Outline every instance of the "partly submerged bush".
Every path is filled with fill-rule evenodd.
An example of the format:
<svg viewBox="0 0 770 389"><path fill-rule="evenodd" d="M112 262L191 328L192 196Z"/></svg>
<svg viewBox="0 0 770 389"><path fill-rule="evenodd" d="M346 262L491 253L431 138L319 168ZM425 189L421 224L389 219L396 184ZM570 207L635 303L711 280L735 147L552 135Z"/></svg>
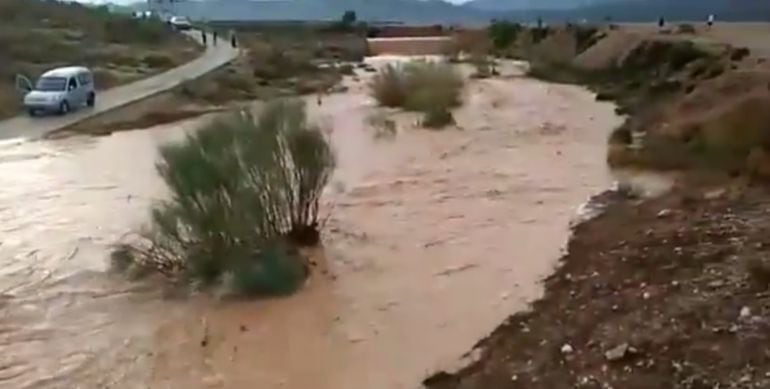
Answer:
<svg viewBox="0 0 770 389"><path fill-rule="evenodd" d="M388 64L377 73L372 79L369 85L371 90L372 97L376 99L380 105L388 107L399 107L404 105L407 95L407 78L402 66L392 64Z"/></svg>
<svg viewBox="0 0 770 389"><path fill-rule="evenodd" d="M308 124L303 103L279 101L268 104L256 120L249 112L241 111L202 127L181 143L162 146L157 170L171 191L171 198L155 205L152 210L152 223L141 236L145 239L130 246L130 258L136 268L151 268L167 275L209 285L228 279L238 292L285 293L299 286L306 273L305 261L291 247L301 244L316 244L319 239L319 205L321 193L328 182L335 165L334 155L322 132Z"/></svg>
<svg viewBox="0 0 770 389"><path fill-rule="evenodd" d="M429 115L445 117L447 113L451 116L451 108L461 105L461 97L463 85L463 78L451 65L437 62L415 61L402 65L388 65L379 72L373 79L370 85L372 95L381 105L391 107L401 107L409 110L423 112L426 116L424 122L440 123L442 120L435 121L427 117Z"/></svg>

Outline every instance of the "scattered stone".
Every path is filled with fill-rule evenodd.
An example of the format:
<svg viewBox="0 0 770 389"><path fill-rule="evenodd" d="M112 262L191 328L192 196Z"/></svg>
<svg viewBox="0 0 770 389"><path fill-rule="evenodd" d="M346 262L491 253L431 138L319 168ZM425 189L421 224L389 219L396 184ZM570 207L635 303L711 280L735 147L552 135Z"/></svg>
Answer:
<svg viewBox="0 0 770 389"><path fill-rule="evenodd" d="M611 362L618 361L624 358L627 354L629 350L629 346L628 343L623 343L605 352L605 358Z"/></svg>
<svg viewBox="0 0 770 389"><path fill-rule="evenodd" d="M561 350L562 354L567 355L571 354L574 352L574 348L569 344L567 343L563 345L560 350Z"/></svg>
<svg viewBox="0 0 770 389"><path fill-rule="evenodd" d="M739 317L743 319L747 318L751 316L751 309L747 306L745 306L741 308L740 312Z"/></svg>
<svg viewBox="0 0 770 389"><path fill-rule="evenodd" d="M670 209L664 209L660 211L659 211L657 215L657 218L665 218L673 214L673 211Z"/></svg>
<svg viewBox="0 0 770 389"><path fill-rule="evenodd" d="M721 280L714 280L716 281L711 281L708 285L713 288L719 288L725 285L725 282Z"/></svg>
<svg viewBox="0 0 770 389"><path fill-rule="evenodd" d="M727 190L723 188L719 189L717 189L706 192L703 196L705 200L713 200L721 198L726 194Z"/></svg>
<svg viewBox="0 0 770 389"><path fill-rule="evenodd" d="M344 93L348 91L349 89L347 86L339 84L333 86L327 91L330 93Z"/></svg>

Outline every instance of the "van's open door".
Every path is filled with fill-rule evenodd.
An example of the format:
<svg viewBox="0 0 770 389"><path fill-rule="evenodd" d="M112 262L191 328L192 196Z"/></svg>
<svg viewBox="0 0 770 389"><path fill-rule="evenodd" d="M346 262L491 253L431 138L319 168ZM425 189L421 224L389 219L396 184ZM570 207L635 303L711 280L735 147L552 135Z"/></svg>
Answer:
<svg viewBox="0 0 770 389"><path fill-rule="evenodd" d="M26 77L18 73L15 78L15 85L18 92L22 94L27 94L33 90L33 86L31 81Z"/></svg>

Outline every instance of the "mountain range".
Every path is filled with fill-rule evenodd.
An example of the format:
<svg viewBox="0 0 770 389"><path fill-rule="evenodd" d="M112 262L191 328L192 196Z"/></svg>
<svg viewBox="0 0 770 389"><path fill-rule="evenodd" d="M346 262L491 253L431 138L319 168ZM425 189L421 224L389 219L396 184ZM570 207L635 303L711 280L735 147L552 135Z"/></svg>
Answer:
<svg viewBox="0 0 770 389"><path fill-rule="evenodd" d="M601 21L608 17L617 22L653 21L662 15L669 20L682 20L701 21L713 12L718 20L747 21L770 21L770 0L474 0L458 5L439 0L178 0L174 2L167 0L153 0L171 8L171 12L195 19L214 20L336 20L347 10L355 10L359 20L374 21L394 21L416 24L451 23L479 24L494 19L505 19L523 22L529 22L539 17L550 22L574 21L584 19L591 21Z"/></svg>

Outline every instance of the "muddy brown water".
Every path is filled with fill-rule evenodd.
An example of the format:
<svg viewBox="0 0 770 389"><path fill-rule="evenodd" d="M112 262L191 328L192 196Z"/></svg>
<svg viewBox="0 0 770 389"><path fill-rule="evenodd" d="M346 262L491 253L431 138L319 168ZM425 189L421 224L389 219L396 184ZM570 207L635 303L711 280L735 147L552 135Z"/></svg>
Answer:
<svg viewBox="0 0 770 389"><path fill-rule="evenodd" d="M6 388L351 388L415 388L428 373L460 364L464 353L510 313L523 308L542 293L539 281L553 269L569 235L568 225L588 197L611 186L613 180L604 163L606 136L620 121L610 104L596 102L592 94L578 87L548 84L518 76L474 81L468 85L465 105L456 112L457 128L436 131L417 129L415 115L380 110L367 96L363 82L352 82L350 92L324 97L321 107L311 100L312 115L328 130L338 154L338 169L325 197L325 211L331 214L324 235L325 247L316 254L320 265L303 290L288 298L250 301L219 300L207 294L178 299L165 296L156 285L128 282L105 271L109 246L146 222L150 201L164 196L163 185L153 172L156 145L175 140L207 118L141 131L125 132L99 138L75 138L46 142L8 141L0 144L0 385ZM367 119L379 111L394 118L398 132L394 138L376 138Z"/></svg>

